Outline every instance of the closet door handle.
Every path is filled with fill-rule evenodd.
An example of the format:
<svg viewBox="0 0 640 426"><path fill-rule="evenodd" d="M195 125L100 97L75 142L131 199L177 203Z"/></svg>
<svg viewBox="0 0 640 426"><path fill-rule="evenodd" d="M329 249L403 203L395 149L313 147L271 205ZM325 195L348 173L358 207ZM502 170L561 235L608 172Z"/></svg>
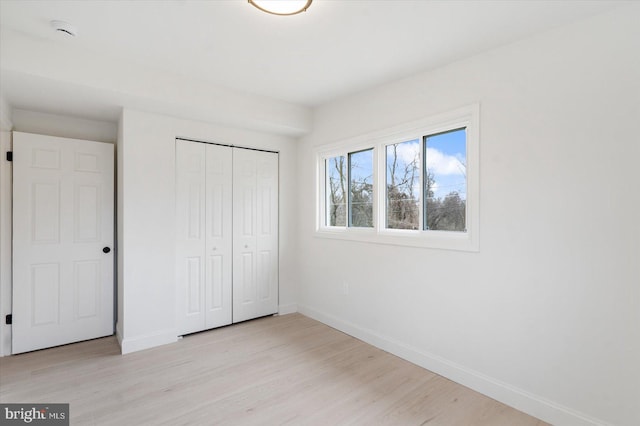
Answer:
<svg viewBox="0 0 640 426"><path fill-rule="evenodd" d="M110 252L112 250L108 247L104 247L102 250L105 254Z"/></svg>
<svg viewBox="0 0 640 426"><path fill-rule="evenodd" d="M248 247L248 246L246 243L244 247L246 250Z"/></svg>

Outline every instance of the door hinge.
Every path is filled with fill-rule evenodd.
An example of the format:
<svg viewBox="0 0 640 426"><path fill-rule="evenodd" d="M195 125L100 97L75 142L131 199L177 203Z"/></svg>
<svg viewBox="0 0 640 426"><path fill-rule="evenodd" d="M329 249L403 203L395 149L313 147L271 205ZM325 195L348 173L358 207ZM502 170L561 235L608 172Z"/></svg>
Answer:
<svg viewBox="0 0 640 426"><path fill-rule="evenodd" d="M7 316L6 314L6 323L7 325L11 325L12 323L12 314L8 314Z"/></svg>
<svg viewBox="0 0 640 426"><path fill-rule="evenodd" d="M6 153L6 160L9 161L13 161L13 152L9 151L7 152Z"/></svg>

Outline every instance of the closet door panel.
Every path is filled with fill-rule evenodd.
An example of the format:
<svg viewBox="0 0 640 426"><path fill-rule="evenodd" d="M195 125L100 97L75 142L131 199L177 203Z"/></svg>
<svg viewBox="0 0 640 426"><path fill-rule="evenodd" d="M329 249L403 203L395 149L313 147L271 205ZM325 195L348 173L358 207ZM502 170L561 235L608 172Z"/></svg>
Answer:
<svg viewBox="0 0 640 426"><path fill-rule="evenodd" d="M256 205L257 225L256 241L257 261L257 287L258 309L257 316L267 315L276 312L278 307L278 154L258 152L257 161L257 201Z"/></svg>
<svg viewBox="0 0 640 426"><path fill-rule="evenodd" d="M207 259L205 281L205 328L211 328L229 324L232 320L232 246L233 240L232 217L232 148L214 145L206 145L206 246L205 251Z"/></svg>
<svg viewBox="0 0 640 426"><path fill-rule="evenodd" d="M256 251L256 166L255 151L240 149L235 149L233 153L233 211L234 215L233 272L233 322L243 321L255 317L257 299L256 286L256 269L255 265Z"/></svg>
<svg viewBox="0 0 640 426"><path fill-rule="evenodd" d="M229 324L231 323L232 301L231 297L232 273L232 162L231 148L187 141L176 140L176 178L177 256L176 273L178 330L181 335Z"/></svg>
<svg viewBox="0 0 640 426"><path fill-rule="evenodd" d="M206 240L205 227L205 200L206 196L205 177L206 166L205 157L205 145L184 141L176 140L176 230L177 236L176 255L177 320L178 328L180 335L198 331L203 329L205 318L204 302L205 292L205 244Z"/></svg>
<svg viewBox="0 0 640 426"><path fill-rule="evenodd" d="M278 154L242 149L235 149L233 154L234 172L233 184L234 192L234 236L233 321L237 322L275 313L278 309L278 279L277 272L278 266L277 243L278 167Z"/></svg>

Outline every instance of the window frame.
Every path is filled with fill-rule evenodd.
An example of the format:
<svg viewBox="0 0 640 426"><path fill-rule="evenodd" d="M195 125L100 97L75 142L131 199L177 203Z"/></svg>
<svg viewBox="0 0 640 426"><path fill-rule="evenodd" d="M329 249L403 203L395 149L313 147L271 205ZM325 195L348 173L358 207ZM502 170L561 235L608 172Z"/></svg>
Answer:
<svg viewBox="0 0 640 426"><path fill-rule="evenodd" d="M459 128L452 128L444 132L430 133L424 136L421 142L423 156L421 159L421 173L423 173L427 170L427 161L426 152L428 148L427 141L430 137L434 137L450 133L461 130L465 130L465 152L467 149L468 141L468 133L466 127L461 127ZM429 200L425 196L425 191L424 180L420 182L423 184L421 193L420 206L420 211L423 228L427 229L429 211L426 207ZM466 200L465 198L465 231L451 231L457 233L462 232L467 233L467 228L466 224L468 211ZM465 191L467 191L468 180L465 175ZM424 179L424 173L422 174L420 179ZM433 230L440 232L447 232L440 230ZM467 155L466 151L465 156Z"/></svg>
<svg viewBox="0 0 640 426"><path fill-rule="evenodd" d="M357 145L351 145L347 151L339 147L334 149L322 151L322 153L316 155L318 160L316 187L318 189L317 206L316 231L322 230L330 235L340 233L346 229L350 229L357 233L367 233L371 232L376 228L377 216L377 192L376 188L377 184L377 151L374 144L368 143L361 143ZM349 201L351 189L350 186L351 173L350 168L349 154L373 149L373 175L372 179L373 189L372 199L373 205L373 227L354 227L350 226ZM326 190L328 179L326 172L326 160L344 155L346 162L346 175L347 186L346 190L345 219L345 226L334 226L328 225L327 217L328 209L326 194Z"/></svg>
<svg viewBox="0 0 640 426"><path fill-rule="evenodd" d="M380 228L386 231L400 231L404 233L408 231L421 231L420 225L422 224L424 211L424 199L423 195L424 189L423 175L424 157L422 146L424 144L422 140L418 138L400 140L380 145L381 152L383 153L383 160L379 166L383 168L385 174L381 177L384 188L384 203L381 207L380 212L380 216L383 220L380 224ZM388 191L386 178L387 174L387 147L394 145L412 141L417 140L420 156L418 170L418 178L420 182L420 190L418 202L418 229L414 230L408 229L397 229L388 227Z"/></svg>
<svg viewBox="0 0 640 426"><path fill-rule="evenodd" d="M339 155L334 156L329 156L324 158L322 167L324 167L324 175L323 198L324 205L323 205L324 221L324 227L342 229L344 226L329 225L330 219L330 212L331 204L327 202L327 198L326 193L327 189L330 185L330 177L327 172L327 167L331 159L345 156ZM348 224L348 181L346 181L347 187L343 195L345 212L344 217L345 226L349 225ZM345 157L344 165L346 170L347 178L348 180L348 157Z"/></svg>
<svg viewBox="0 0 640 426"><path fill-rule="evenodd" d="M479 147L479 119L480 109L479 104L473 104L461 108L383 130L363 135L320 147L315 150L316 166L316 209L315 236L320 237L383 244L476 252L479 251ZM424 228L424 166L424 137L462 128L466 128L466 181L467 191L465 220L466 232L457 231L394 229L386 228L386 152L387 146L415 139L419 139L421 156L420 177L421 186L420 203L420 228ZM349 227L349 206L347 202L346 213L347 217L346 226L327 226L326 191L327 184L326 167L326 160L333 157L343 156L373 148L373 228ZM347 166L347 178L350 183L350 171Z"/></svg>
<svg viewBox="0 0 640 426"><path fill-rule="evenodd" d="M346 213L347 217L346 228L361 228L370 229L375 228L375 217L374 213L375 209L375 204L374 195L376 191L374 184L376 166L375 157L375 147L355 151L349 151L347 154L347 184L348 182ZM372 226L359 226L353 225L353 212L352 207L353 203L352 184L352 155L358 154L370 151L372 152Z"/></svg>

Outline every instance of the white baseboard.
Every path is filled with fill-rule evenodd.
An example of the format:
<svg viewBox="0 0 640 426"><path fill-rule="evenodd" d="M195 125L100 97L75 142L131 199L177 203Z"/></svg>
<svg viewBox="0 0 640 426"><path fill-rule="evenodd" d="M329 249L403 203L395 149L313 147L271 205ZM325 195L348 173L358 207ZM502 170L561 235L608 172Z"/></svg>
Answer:
<svg viewBox="0 0 640 426"><path fill-rule="evenodd" d="M121 354L126 354L176 342L178 339L176 329L168 329L145 335L128 338L124 338L118 323L116 329L116 335L121 348Z"/></svg>
<svg viewBox="0 0 640 426"><path fill-rule="evenodd" d="M298 305L295 303L291 303L293 304L279 305L278 312L279 315L284 315L298 312Z"/></svg>
<svg viewBox="0 0 640 426"><path fill-rule="evenodd" d="M610 424L533 394L433 354L425 352L400 342L381 335L373 331L304 305L298 305L298 312L332 327L415 364L503 403L554 425L559 426L611 426Z"/></svg>

